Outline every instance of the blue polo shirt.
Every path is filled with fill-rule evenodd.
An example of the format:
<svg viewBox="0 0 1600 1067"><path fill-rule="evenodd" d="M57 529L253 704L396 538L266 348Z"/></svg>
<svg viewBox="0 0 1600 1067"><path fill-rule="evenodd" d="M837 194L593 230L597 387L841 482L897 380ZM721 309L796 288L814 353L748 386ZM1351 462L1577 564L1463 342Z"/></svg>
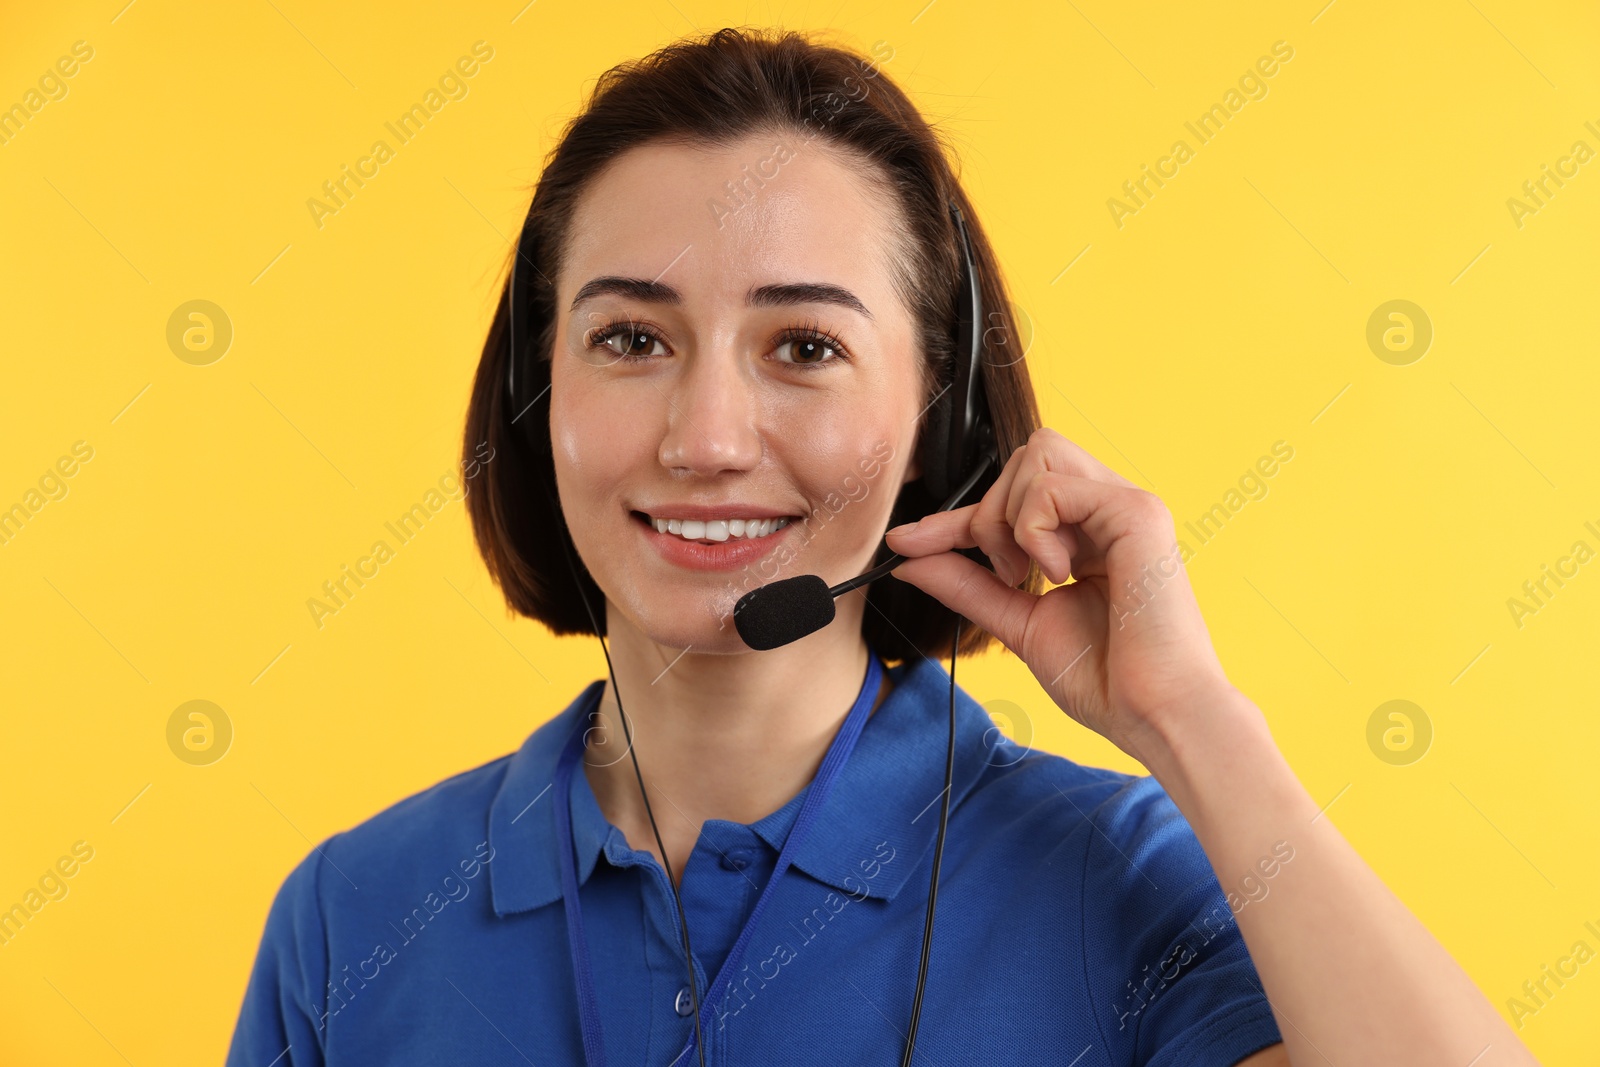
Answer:
<svg viewBox="0 0 1600 1067"><path fill-rule="evenodd" d="M1282 1039L1228 905L1190 826L1154 779L1097 769L1011 743L967 692L957 687L957 756L917 1055L928 1064L1229 1065ZM597 680L513 753L444 781L319 844L290 872L271 906L228 1056L229 1067L481 1064L583 1065L584 1056L561 884L552 787L560 749L596 707L604 685ZM925 658L887 670L895 687L871 716L765 912L705 1037L707 1065L898 1064L914 993L945 766L950 678L940 662ZM581 768L569 782L578 883L609 1064L672 1065L694 1030L678 915L664 869L605 819ZM680 882L702 997L754 907L810 786L755 824L706 820Z"/></svg>

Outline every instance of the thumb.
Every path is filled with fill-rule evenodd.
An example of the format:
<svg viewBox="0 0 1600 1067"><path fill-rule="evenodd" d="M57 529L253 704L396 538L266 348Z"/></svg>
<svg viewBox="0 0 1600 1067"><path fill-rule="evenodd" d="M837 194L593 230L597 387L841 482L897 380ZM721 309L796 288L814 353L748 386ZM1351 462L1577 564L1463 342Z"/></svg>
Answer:
<svg viewBox="0 0 1600 1067"><path fill-rule="evenodd" d="M968 558L953 551L913 558L898 565L892 572L894 577L915 586L992 634L1020 657L1031 609L1040 600L1034 594L1007 586L996 574Z"/></svg>

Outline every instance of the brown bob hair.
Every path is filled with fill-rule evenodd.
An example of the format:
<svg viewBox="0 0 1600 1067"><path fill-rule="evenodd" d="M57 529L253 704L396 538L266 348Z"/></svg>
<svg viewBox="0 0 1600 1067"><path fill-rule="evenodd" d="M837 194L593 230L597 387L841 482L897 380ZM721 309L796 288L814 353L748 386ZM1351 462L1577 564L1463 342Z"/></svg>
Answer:
<svg viewBox="0 0 1600 1067"><path fill-rule="evenodd" d="M554 281L560 270L575 206L588 185L617 154L647 142L720 146L763 132L781 140L814 138L867 164L863 169L897 204L902 230L894 284L916 322L928 325L921 338L925 405L953 380L954 323L962 253L946 204L953 200L963 212L979 273L985 319L982 377L1001 463L1040 425L1037 404L1019 347L1016 322L993 250L949 163L947 144L878 65L893 55L864 55L846 47L818 43L797 32L727 28L674 43L644 58L618 65L600 76L583 111L571 120L545 162L527 217L529 258L518 264L519 283L529 294L518 310L517 341L534 348L518 369L535 366L533 393L548 382L557 316ZM555 634L596 634L583 598L589 598L604 637L604 595L581 564L575 581L567 556L581 563L556 500L547 400L513 413L507 391L509 274L514 248L469 399L462 457L483 470L466 503L478 549L513 612L541 621ZM868 586L862 637L888 662L949 654L956 614L909 583L886 579ZM889 525L915 520L939 507L919 478L901 487ZM971 654L988 648L994 637L974 624L965 623L958 653ZM1038 567L1031 567L1024 589L1041 590ZM891 554L881 544L874 565ZM482 465L485 442L494 461Z"/></svg>

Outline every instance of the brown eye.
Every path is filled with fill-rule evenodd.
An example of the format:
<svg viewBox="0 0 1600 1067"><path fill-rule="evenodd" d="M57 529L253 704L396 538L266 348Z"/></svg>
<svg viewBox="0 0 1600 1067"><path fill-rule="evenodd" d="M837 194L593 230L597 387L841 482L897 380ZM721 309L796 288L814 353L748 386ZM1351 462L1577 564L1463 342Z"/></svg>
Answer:
<svg viewBox="0 0 1600 1067"><path fill-rule="evenodd" d="M626 334L616 334L609 340L614 341L620 339L625 342L619 354L632 357L640 357L651 354L650 347L656 343L653 337L640 331L631 331Z"/></svg>
<svg viewBox="0 0 1600 1067"><path fill-rule="evenodd" d="M779 362L808 367L821 366L849 359L840 345L827 335L814 331L805 330L790 332L780 337L777 349L780 354L786 349L790 350L790 357L779 356Z"/></svg>
<svg viewBox="0 0 1600 1067"><path fill-rule="evenodd" d="M629 361L646 359L654 355L665 355L664 346L661 352L651 351L652 346L660 346L661 342L654 334L634 324L621 323L601 328L590 335L588 345L592 348L604 347L622 359Z"/></svg>

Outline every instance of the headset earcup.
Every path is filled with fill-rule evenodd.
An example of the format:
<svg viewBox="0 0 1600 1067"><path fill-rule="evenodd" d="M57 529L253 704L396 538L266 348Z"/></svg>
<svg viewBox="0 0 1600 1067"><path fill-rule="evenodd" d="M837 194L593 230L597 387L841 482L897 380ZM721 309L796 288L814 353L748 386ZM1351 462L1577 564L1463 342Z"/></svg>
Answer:
<svg viewBox="0 0 1600 1067"><path fill-rule="evenodd" d="M947 467L947 452L949 445L950 421L952 409L950 390L946 390L927 411L919 447L919 457L922 469L922 479L929 496L935 501L942 501L948 496L952 484Z"/></svg>

